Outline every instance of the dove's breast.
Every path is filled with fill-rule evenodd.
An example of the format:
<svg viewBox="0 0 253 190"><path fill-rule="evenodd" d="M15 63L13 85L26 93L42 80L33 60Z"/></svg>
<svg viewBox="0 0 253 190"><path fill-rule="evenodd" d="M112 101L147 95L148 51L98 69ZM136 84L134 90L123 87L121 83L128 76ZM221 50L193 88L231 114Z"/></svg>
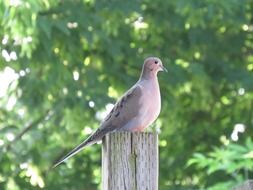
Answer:
<svg viewBox="0 0 253 190"><path fill-rule="evenodd" d="M133 111L138 110L138 111L134 117L129 120L128 121L128 122L119 129L117 130L134 131L143 131L143 130L154 122L158 116L160 112L161 106L160 91L158 82L157 78L150 80L144 80L139 81L136 85L140 88L141 92L141 95L138 101L138 104L137 101L135 105L135 110L131 110Z"/></svg>
<svg viewBox="0 0 253 190"><path fill-rule="evenodd" d="M140 110L138 116L140 126L134 130L138 131L142 131L143 130L154 122L157 118L160 112L161 108L161 102L159 84L157 78L156 79L148 81L140 82L140 86L142 87L142 96L140 102Z"/></svg>

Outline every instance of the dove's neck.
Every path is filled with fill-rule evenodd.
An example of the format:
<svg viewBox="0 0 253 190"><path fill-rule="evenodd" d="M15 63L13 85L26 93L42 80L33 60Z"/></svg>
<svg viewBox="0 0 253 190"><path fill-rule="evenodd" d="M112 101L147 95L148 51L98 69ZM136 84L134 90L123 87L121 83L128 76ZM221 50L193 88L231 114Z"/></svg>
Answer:
<svg viewBox="0 0 253 190"><path fill-rule="evenodd" d="M142 72L140 78L140 80L146 80L153 79L157 79L157 71L151 70L148 68L143 67Z"/></svg>

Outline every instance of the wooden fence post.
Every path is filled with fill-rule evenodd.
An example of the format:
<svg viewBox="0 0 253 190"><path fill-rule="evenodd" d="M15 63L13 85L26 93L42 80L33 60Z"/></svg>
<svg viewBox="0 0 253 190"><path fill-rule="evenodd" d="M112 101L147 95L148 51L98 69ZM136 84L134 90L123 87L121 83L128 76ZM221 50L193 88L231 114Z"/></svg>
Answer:
<svg viewBox="0 0 253 190"><path fill-rule="evenodd" d="M247 181L241 185L233 189L236 190L253 190L253 180L249 180Z"/></svg>
<svg viewBox="0 0 253 190"><path fill-rule="evenodd" d="M146 133L138 132L134 133L128 132L117 132L106 135L103 140L102 153L102 189L105 190L158 190L158 135L155 133Z"/></svg>

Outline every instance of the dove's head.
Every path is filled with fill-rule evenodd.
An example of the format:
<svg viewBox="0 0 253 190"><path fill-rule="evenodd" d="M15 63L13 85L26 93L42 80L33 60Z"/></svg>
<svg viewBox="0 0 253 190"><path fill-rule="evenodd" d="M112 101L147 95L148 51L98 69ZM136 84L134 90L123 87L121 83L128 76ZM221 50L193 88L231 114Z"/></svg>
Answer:
<svg viewBox="0 0 253 190"><path fill-rule="evenodd" d="M166 71L167 73L167 69L163 66L162 62L159 58L155 57L150 57L146 59L145 59L142 70L142 73L141 78L147 79L150 78L157 76L157 73L160 71Z"/></svg>

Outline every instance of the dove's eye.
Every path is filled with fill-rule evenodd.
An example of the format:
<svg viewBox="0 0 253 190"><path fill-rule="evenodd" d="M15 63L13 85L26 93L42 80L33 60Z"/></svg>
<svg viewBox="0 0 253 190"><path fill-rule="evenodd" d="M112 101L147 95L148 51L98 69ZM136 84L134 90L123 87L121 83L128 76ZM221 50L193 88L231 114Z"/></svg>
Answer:
<svg viewBox="0 0 253 190"><path fill-rule="evenodd" d="M158 64L158 61L156 59L155 64Z"/></svg>

